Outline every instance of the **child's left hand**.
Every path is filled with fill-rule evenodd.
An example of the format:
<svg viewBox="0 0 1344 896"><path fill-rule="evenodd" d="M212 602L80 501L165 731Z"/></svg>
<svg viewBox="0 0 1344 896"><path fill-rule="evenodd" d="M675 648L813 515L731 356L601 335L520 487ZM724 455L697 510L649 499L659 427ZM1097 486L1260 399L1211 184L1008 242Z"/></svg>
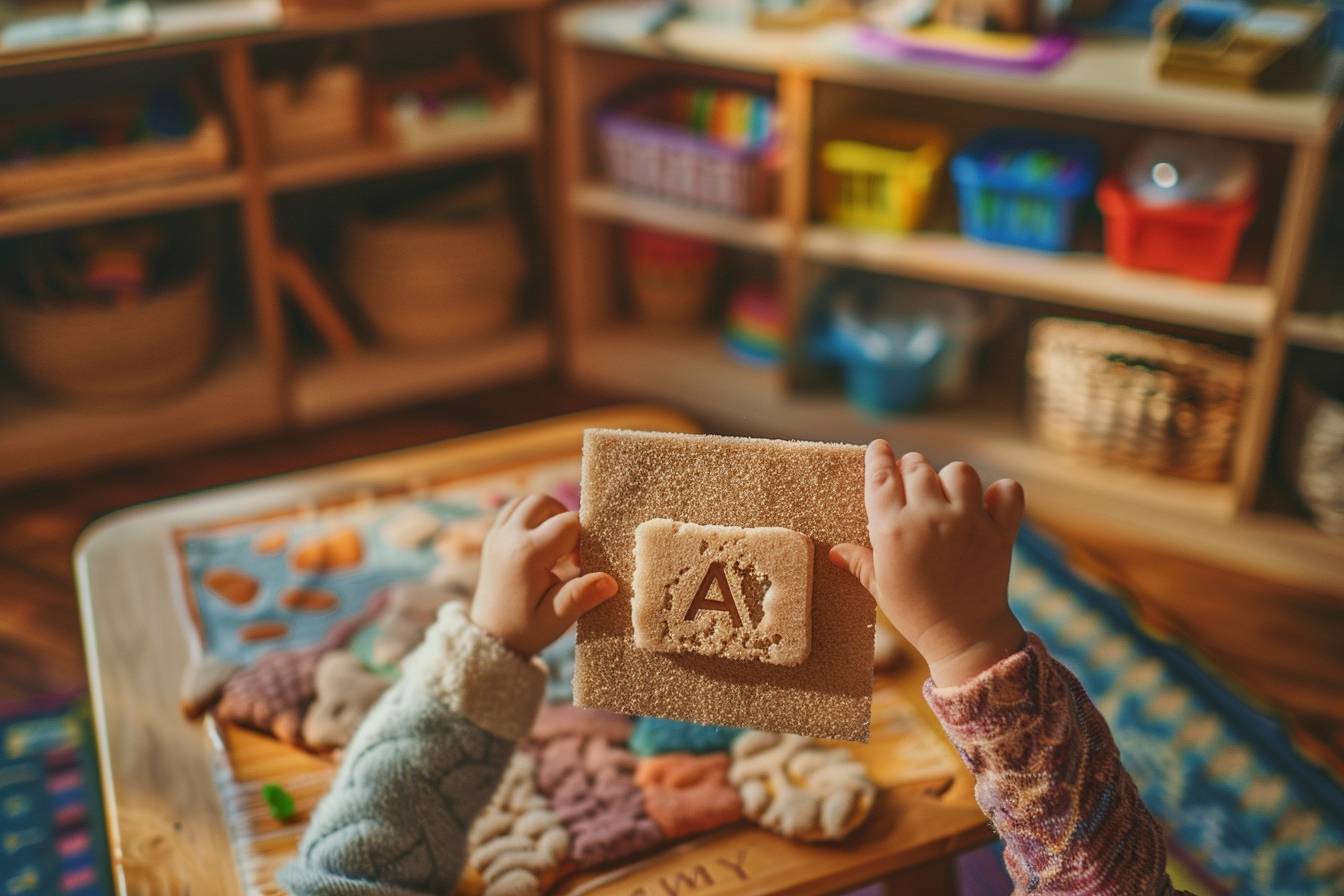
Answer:
<svg viewBox="0 0 1344 896"><path fill-rule="evenodd" d="M553 497L535 494L512 499L501 508L483 543L479 584L471 606L471 619L476 625L522 655L530 657L560 637L583 614L615 594L619 586L608 573L589 573L562 583L551 570L577 547L580 529L577 513L569 512Z"/></svg>

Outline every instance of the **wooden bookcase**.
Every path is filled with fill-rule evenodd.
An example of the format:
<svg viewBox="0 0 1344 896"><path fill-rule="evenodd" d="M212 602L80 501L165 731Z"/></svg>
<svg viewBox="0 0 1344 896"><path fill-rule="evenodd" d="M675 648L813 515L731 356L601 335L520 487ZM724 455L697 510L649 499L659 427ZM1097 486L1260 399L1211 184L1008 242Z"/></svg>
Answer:
<svg viewBox="0 0 1344 896"><path fill-rule="evenodd" d="M157 402L120 409L44 403L0 381L0 486L122 460L136 459L281 429L289 425L326 421L538 375L554 368L553 330L539 314L490 342L452 351L392 352L369 346L355 355L308 357L299 352L287 327L275 276L277 201L287 193L374 177L509 157L525 159L533 204L543 219L547 206L544 156L545 105L524 126L478 126L463 130L462 139L419 152L373 143L301 159L269 161L263 139L255 50L261 45L485 16L496 18L519 68L535 86L544 82L547 0L371 0L366 5L328 11L288 11L280 27L190 40L153 41L132 46L0 59L0 84L76 70L91 78L109 66L152 64L167 57L193 57L214 71L228 115L233 162L229 170L213 176L0 208L0 238L183 209L232 206L237 212L249 324L222 347L203 379L185 391Z"/></svg>
<svg viewBox="0 0 1344 896"><path fill-rule="evenodd" d="M1034 77L1001 76L942 67L860 61L807 32L743 32L690 21L676 22L653 38L637 27L637 15L614 16L612 2L592 2L568 9L557 17L553 83L557 141L559 297L567 368L581 385L658 398L697 413L721 430L789 437L862 441L877 435L944 459L966 456L990 472L1022 479L1037 517L1344 594L1344 539L1323 535L1300 518L1259 512L1258 505L1289 344L1344 350L1341 332L1322 326L1325 317L1293 312L1341 109L1333 91L1272 96L1157 82L1139 40L1084 41L1058 68ZM989 383L966 405L907 416L876 418L855 410L839 395L801 389L793 367L766 371L740 365L724 353L715 332L670 333L641 325L624 312L617 239L620 226L634 224L684 234L773 259L782 295L796 324L818 272L837 265L1005 294L1031 308L1173 326L1237 344L1249 352L1251 382L1228 481L1210 484L1087 465L1052 452L1028 437L1018 382ZM831 227L813 210L814 153L829 126L854 110L932 117L962 137L991 124L1024 121L1092 134L1115 156L1140 128L1212 134L1250 142L1266 160L1259 233L1248 237L1251 270L1222 285L1118 268L1098 251L1048 255L972 242L948 227L905 235L860 234ZM770 89L776 96L783 127L778 209L768 218L743 219L631 195L604 183L591 125L595 108L615 90L658 73ZM1336 85L1343 66L1337 58L1326 76Z"/></svg>

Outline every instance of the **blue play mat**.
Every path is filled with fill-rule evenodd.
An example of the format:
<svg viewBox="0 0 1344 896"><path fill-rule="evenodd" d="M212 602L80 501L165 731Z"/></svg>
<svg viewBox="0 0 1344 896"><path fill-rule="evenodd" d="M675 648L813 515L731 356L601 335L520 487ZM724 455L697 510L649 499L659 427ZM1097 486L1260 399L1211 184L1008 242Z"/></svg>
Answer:
<svg viewBox="0 0 1344 896"><path fill-rule="evenodd" d="M1125 763L1148 806L1176 846L1228 893L1285 896L1337 896L1344 893L1344 790L1334 778L1299 752L1282 723L1254 708L1223 685L1184 650L1141 628L1122 600L1081 577L1068 566L1056 548L1043 537L1025 530L1018 541L1010 587L1010 600L1023 625L1040 636L1054 656L1076 674L1109 723Z"/></svg>

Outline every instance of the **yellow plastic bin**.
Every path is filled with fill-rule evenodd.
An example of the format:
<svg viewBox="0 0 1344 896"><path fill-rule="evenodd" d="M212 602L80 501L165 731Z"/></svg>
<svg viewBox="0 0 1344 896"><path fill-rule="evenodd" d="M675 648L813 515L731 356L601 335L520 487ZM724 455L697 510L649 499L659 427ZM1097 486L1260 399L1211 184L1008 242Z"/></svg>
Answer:
<svg viewBox="0 0 1344 896"><path fill-rule="evenodd" d="M827 219L842 226L857 229L905 232L918 229L926 214L940 174L950 152L951 136L941 127L887 119L854 121L822 146L821 154L821 198Z"/></svg>

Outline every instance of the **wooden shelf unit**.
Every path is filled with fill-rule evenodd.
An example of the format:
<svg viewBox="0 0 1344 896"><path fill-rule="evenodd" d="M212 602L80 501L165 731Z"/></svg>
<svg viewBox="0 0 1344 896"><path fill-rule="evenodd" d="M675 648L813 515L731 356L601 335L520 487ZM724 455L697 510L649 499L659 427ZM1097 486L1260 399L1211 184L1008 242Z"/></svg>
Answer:
<svg viewBox="0 0 1344 896"><path fill-rule="evenodd" d="M253 48L262 43L473 16L501 16L521 68L535 86L544 80L545 22L551 0L375 0L361 7L327 12L288 11L280 26L255 31L165 39L112 48L90 47L57 54L0 58L0 78L63 69L129 63L174 54L198 53L216 65L232 138L233 168L221 174L0 207L0 238L187 208L229 204L237 207L253 333L247 346L233 346L194 388L160 401L124 408L80 408L0 393L0 485L276 430L290 424L326 421L545 374L554 362L549 329L540 317L492 341L430 353L400 353L369 347L351 357L299 358L287 329L274 270L278 244L273 203L284 192L433 167L528 155L534 198L543 218L548 189L542 159L545 112L540 101L528 113L465 123L458 139L415 150L378 142L298 159L270 160L265 147Z"/></svg>
<svg viewBox="0 0 1344 896"><path fill-rule="evenodd" d="M721 431L859 441L877 436L948 459L967 456L993 475L1012 475L1026 483L1034 512L1057 523L1091 526L1108 534L1344 594L1344 540L1315 532L1306 522L1255 511L1279 399L1287 341L1344 346L1334 329L1324 338L1317 318L1293 313L1329 151L1343 108L1335 95L1344 64L1332 59L1326 92L1264 95L1160 82L1151 74L1144 42L1120 39L1083 41L1059 67L1035 77L992 74L928 65L860 60L839 48L832 32L755 32L679 20L654 39L640 32L653 7L636 3L614 15L615 4L601 0L572 7L558 18L555 66L560 294L568 371L581 384L663 400L696 412ZM817 266L853 267L1003 294L1053 305L1236 337L1250 346L1250 384L1228 481L1210 484L1085 464L1036 444L1025 429L1020 395L991 383L966 406L904 416L872 417L852 408L839 394L800 391L790 370L745 367L724 354L713 333L675 334L624 323L612 259L611 222L645 225L775 256L782 293L796 327ZM1090 130L1136 124L1268 143L1288 161L1278 205L1262 283L1211 284L1117 267L1099 253L1041 254L974 242L956 233L869 234L838 229L813 218L813 121L819 119L820 86L828 99L838 87L947 99L1082 119ZM659 71L773 86L783 122L777 215L746 220L628 194L604 183L590 128L592 112L614 91Z"/></svg>

